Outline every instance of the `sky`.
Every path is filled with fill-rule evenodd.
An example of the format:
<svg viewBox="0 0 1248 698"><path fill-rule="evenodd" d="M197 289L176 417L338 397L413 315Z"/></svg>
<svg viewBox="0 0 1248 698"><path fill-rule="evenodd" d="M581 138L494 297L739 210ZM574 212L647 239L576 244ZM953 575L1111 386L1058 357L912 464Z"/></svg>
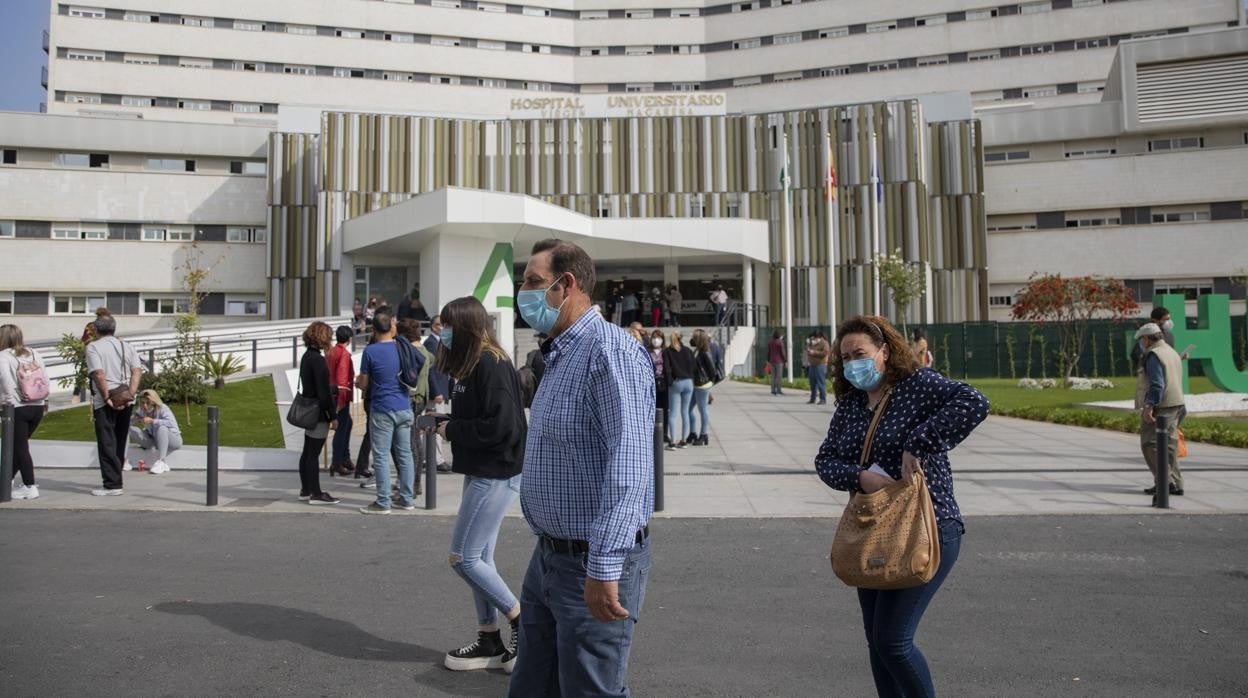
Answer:
<svg viewBox="0 0 1248 698"><path fill-rule="evenodd" d="M0 111L19 111L38 112L40 103L46 101L46 94L40 83L40 68L45 66L47 57L42 50L42 31L48 27L51 4L50 0L0 0L0 66L5 66L0 72Z"/></svg>

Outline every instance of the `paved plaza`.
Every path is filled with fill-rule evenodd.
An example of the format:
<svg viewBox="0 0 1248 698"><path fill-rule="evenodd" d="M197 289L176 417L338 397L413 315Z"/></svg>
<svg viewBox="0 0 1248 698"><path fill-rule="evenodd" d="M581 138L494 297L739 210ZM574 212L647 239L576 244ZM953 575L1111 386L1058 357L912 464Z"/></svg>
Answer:
<svg viewBox="0 0 1248 698"><path fill-rule="evenodd" d="M92 498L99 473L80 467L41 467L39 499L0 505L0 578L3 633L0 673L5 695L334 695L496 696L505 694L506 675L490 672L451 673L440 666L443 653L470 638L475 620L468 591L445 563L461 478L439 475L437 509L367 518L354 512L372 497L352 480L322 478L324 486L344 500L339 506L312 507L295 500L294 453L290 470L222 471L219 507L204 507L204 470L187 467L162 476L127 472L125 497ZM943 696L1232 696L1248 694L1248 605L1248 452L1192 443L1184 495L1166 513L1148 507L1147 476L1134 436L992 417L952 454L957 490L969 527L961 559L922 624L919 636ZM711 446L665 453L665 509L653 523L655 558L629 677L636 696L863 696L872 694L855 594L833 578L826 554L845 495L825 488L810 465L832 412L793 392L774 398L761 386L726 384L716 390ZM505 578L518 587L534 541L516 508L503 525L496 559Z"/></svg>

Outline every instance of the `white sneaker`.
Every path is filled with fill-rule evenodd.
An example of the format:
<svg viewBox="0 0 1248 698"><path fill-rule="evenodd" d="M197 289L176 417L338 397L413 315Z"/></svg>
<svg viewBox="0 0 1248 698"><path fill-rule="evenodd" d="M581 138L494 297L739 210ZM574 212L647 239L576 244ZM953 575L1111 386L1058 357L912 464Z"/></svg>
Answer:
<svg viewBox="0 0 1248 698"><path fill-rule="evenodd" d="M133 468L131 462L127 458L123 464L123 471L131 471Z"/></svg>
<svg viewBox="0 0 1248 698"><path fill-rule="evenodd" d="M18 484L12 487L11 494L12 499L16 500L29 498L29 489L26 485Z"/></svg>
<svg viewBox="0 0 1248 698"><path fill-rule="evenodd" d="M106 489L103 488L99 489L94 489L90 491L93 496L119 496L124 494L124 490L119 488L117 489Z"/></svg>
<svg viewBox="0 0 1248 698"><path fill-rule="evenodd" d="M170 469L169 465L163 460L157 460L150 469L150 474L162 474L168 472Z"/></svg>
<svg viewBox="0 0 1248 698"><path fill-rule="evenodd" d="M34 499L40 497L39 491L37 485L32 485L26 488L26 494L25 499ZM14 498L17 498L16 494L14 494Z"/></svg>

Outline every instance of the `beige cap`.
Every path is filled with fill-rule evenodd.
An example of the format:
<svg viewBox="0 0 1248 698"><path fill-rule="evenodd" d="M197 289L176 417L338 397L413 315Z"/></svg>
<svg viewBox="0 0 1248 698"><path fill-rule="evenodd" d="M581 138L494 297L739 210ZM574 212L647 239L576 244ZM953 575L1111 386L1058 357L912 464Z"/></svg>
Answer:
<svg viewBox="0 0 1248 698"><path fill-rule="evenodd" d="M1151 337L1163 334L1161 328L1155 323L1150 322L1140 327L1135 334L1135 339L1139 339L1145 337Z"/></svg>

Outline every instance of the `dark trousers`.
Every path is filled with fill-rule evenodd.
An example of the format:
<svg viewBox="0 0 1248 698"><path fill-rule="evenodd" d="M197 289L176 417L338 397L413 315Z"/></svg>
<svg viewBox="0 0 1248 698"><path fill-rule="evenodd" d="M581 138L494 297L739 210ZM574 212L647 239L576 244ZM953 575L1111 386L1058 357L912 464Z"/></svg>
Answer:
<svg viewBox="0 0 1248 698"><path fill-rule="evenodd" d="M305 433L304 443L299 462L299 470L301 485L301 494L317 495L322 492L319 481L319 470L318 457L327 439L322 438L318 439L310 437Z"/></svg>
<svg viewBox="0 0 1248 698"><path fill-rule="evenodd" d="M331 463L335 465L350 462L350 447L349 443L353 426L353 421L351 417L351 406L349 402L336 413L337 427L332 440L332 454Z"/></svg>
<svg viewBox="0 0 1248 698"><path fill-rule="evenodd" d="M130 422L133 406L130 405L120 411L106 406L93 410L94 426L97 444L97 455L100 466L104 489L123 489L122 466L125 458Z"/></svg>
<svg viewBox="0 0 1248 698"><path fill-rule="evenodd" d="M937 695L923 654L913 642L913 637L927 607L957 560L964 528L957 520L946 520L939 525L941 543L940 566L934 578L925 585L899 590L858 590L868 644L871 668L877 692L881 698L923 698Z"/></svg>
<svg viewBox="0 0 1248 698"><path fill-rule="evenodd" d="M33 468L33 462L29 448L29 440L37 428L45 412L45 407L41 405L19 406L15 408L14 442L14 465L16 470L20 472L23 485L28 487L36 484Z"/></svg>

